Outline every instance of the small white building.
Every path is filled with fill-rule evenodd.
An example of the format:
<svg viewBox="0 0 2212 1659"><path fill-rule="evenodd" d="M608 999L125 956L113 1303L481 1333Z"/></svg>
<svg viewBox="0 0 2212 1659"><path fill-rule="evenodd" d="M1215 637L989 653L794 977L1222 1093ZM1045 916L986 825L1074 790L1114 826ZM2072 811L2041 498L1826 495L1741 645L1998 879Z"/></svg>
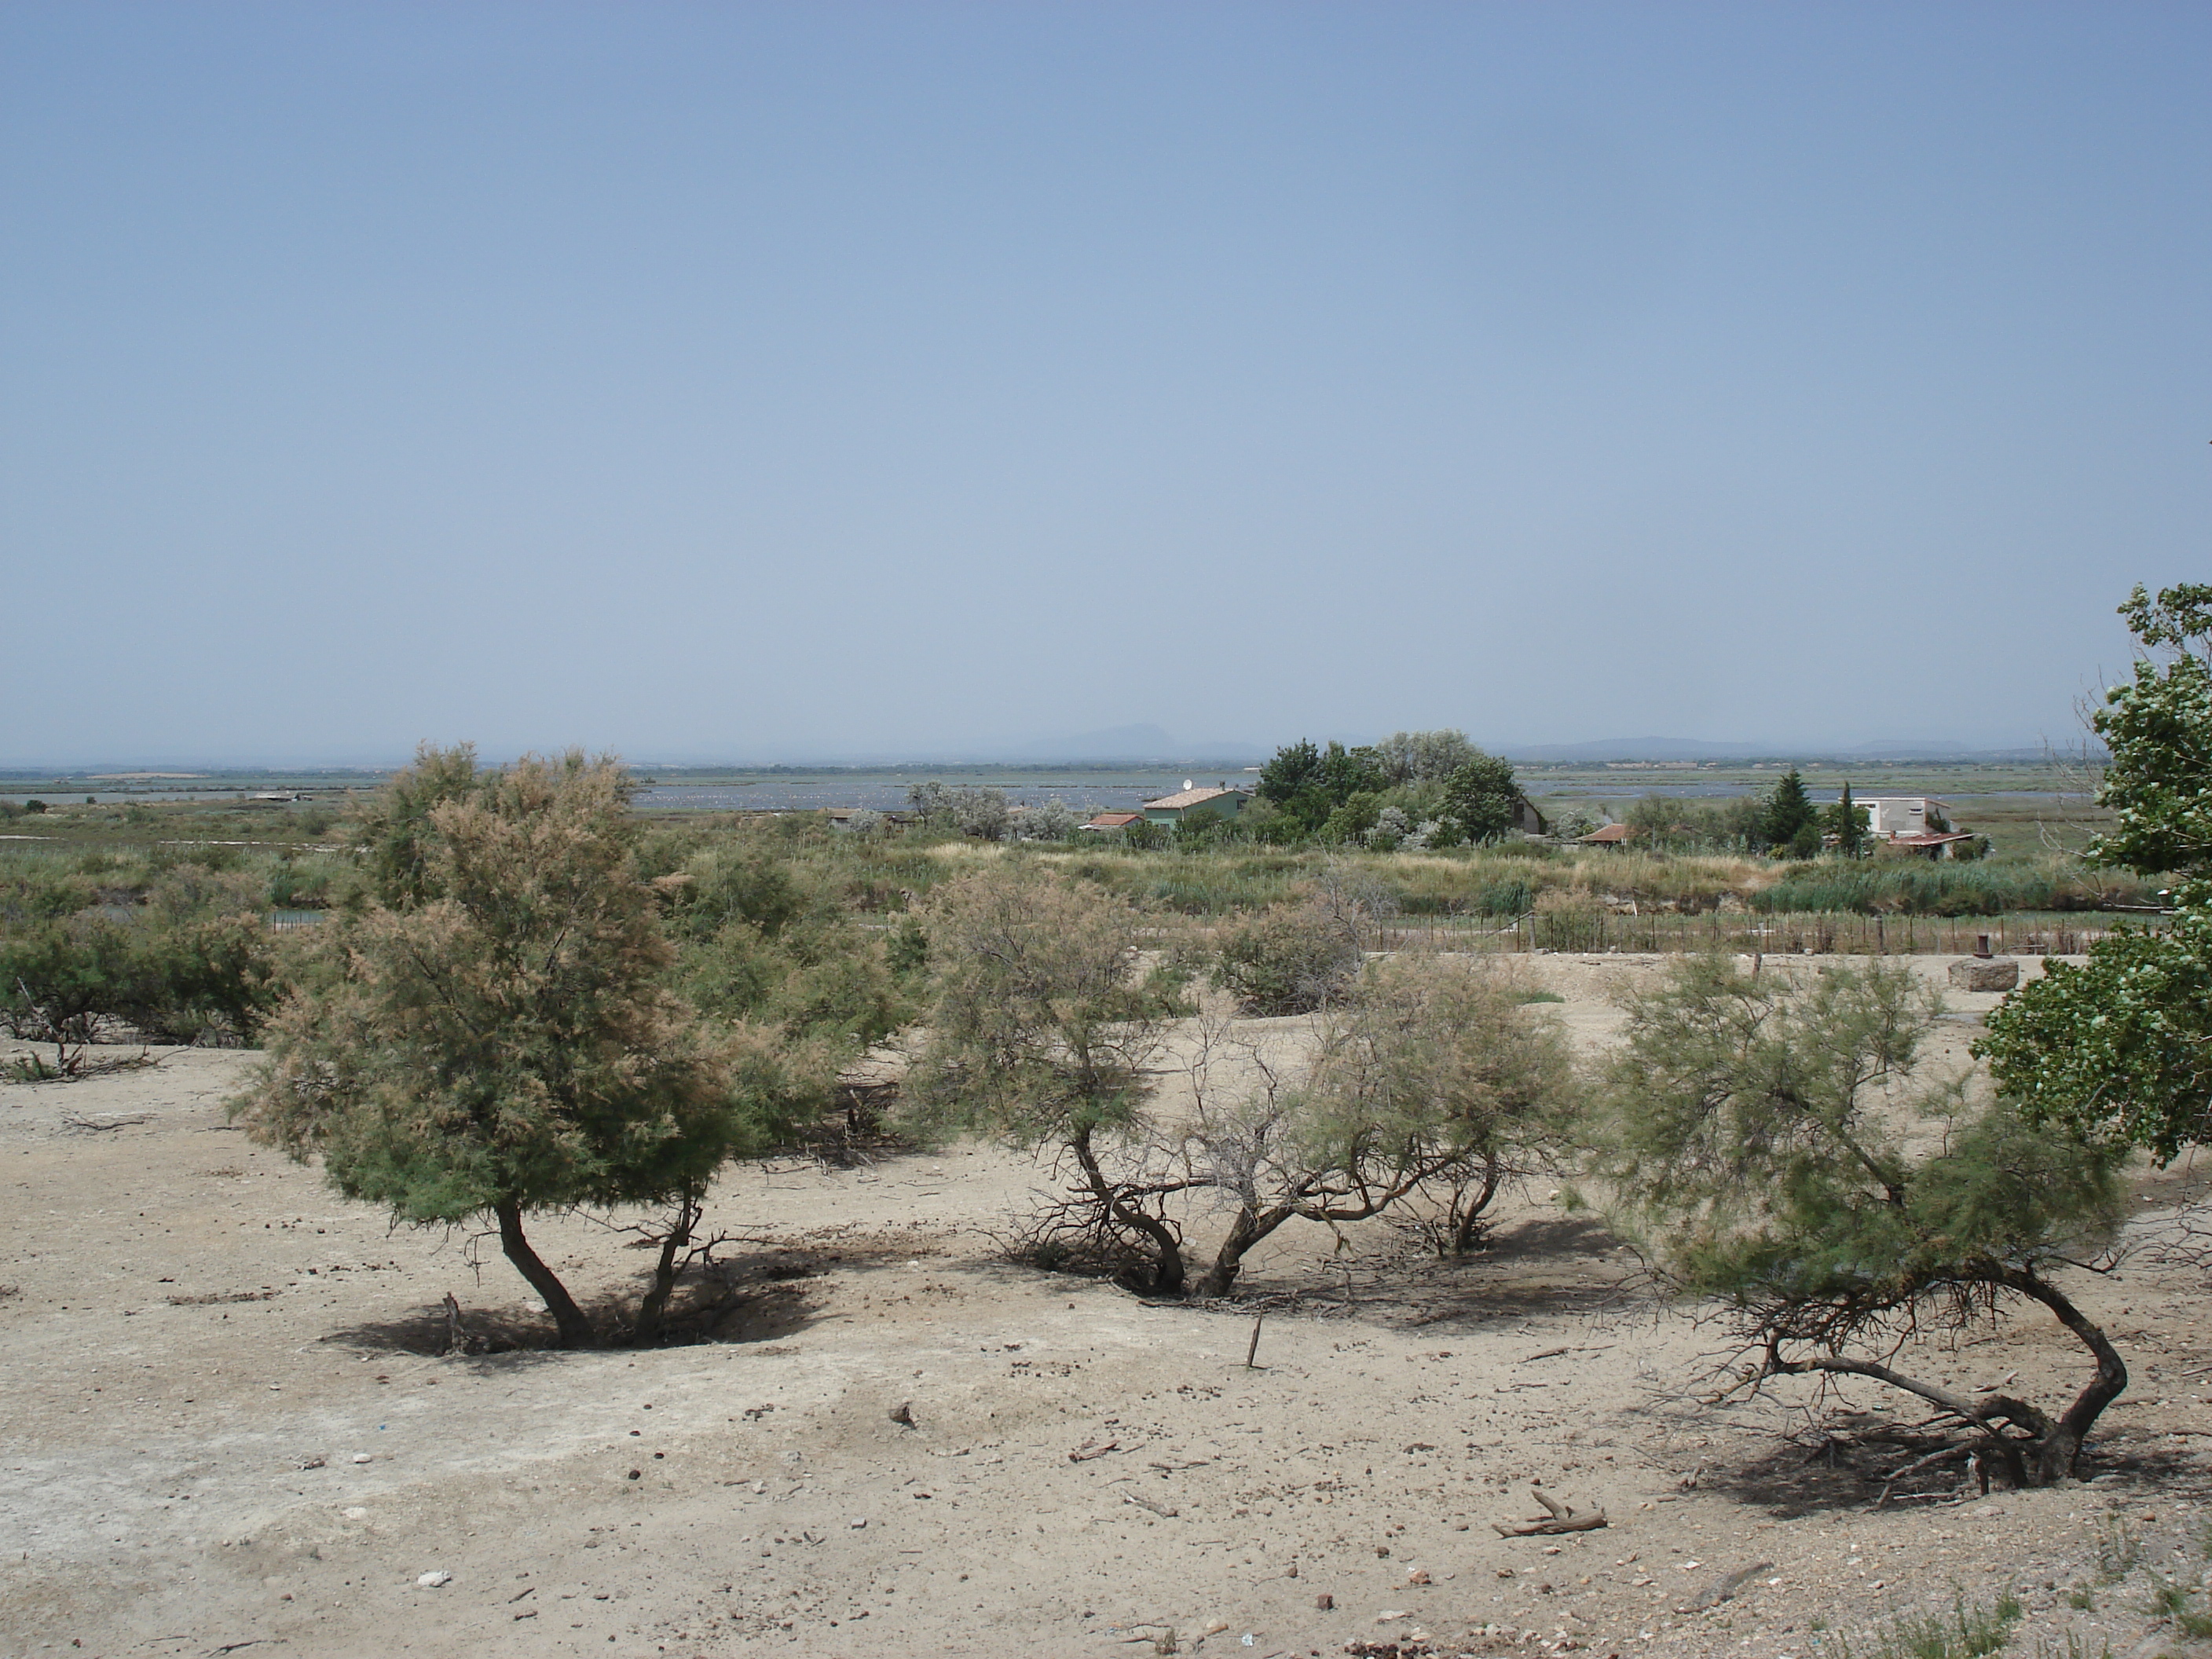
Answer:
<svg viewBox="0 0 2212 1659"><path fill-rule="evenodd" d="M1867 830L1869 836L1887 839L1923 835L1929 831L1929 810L1932 803L1929 798L1854 797L1854 805L1868 813ZM1942 802L1932 802L1940 817Z"/></svg>

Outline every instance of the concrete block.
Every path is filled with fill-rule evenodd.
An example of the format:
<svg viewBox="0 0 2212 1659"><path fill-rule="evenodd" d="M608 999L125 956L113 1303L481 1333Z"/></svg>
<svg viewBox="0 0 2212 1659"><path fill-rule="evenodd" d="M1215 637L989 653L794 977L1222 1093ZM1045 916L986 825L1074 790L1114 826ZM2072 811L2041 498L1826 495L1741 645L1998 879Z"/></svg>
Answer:
<svg viewBox="0 0 2212 1659"><path fill-rule="evenodd" d="M2019 963L2011 957L1970 957L1950 963L1948 969L1949 984L1954 988L1972 992L2008 992L2018 988L2020 977Z"/></svg>

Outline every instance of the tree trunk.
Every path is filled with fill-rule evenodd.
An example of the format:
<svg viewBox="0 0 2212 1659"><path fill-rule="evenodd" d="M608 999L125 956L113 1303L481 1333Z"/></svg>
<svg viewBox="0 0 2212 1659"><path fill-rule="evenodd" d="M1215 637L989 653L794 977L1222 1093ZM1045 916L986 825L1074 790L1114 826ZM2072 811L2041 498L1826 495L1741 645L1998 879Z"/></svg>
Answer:
<svg viewBox="0 0 2212 1659"><path fill-rule="evenodd" d="M662 1237L651 1286L641 1301L633 1340L641 1346L656 1341L661 1334L666 1307L675 1287L678 1267L678 1257L688 1249L702 1211L696 1194L686 1191L681 1197L669 1231Z"/></svg>
<svg viewBox="0 0 2212 1659"><path fill-rule="evenodd" d="M1186 1271L1176 1231L1164 1222L1127 1203L1104 1174L1093 1146L1090 1129L1078 1131L1070 1143L1090 1188L1109 1218L1149 1241L1155 1255L1147 1290L1158 1295L1181 1296L1184 1291Z"/></svg>
<svg viewBox="0 0 2212 1659"><path fill-rule="evenodd" d="M1276 1206L1262 1212L1249 1203L1240 1208L1212 1262L1197 1283L1193 1293L1202 1299L1228 1297L1241 1270L1243 1257L1255 1246L1278 1228L1294 1212L1287 1206Z"/></svg>
<svg viewBox="0 0 2212 1659"><path fill-rule="evenodd" d="M2073 1474L2085 1438L2101 1413L2124 1390L2129 1379L2124 1362L2106 1335L2060 1291L2030 1268L1996 1267L1972 1281L2004 1287L2046 1305L2090 1352L2098 1364L2095 1375L2063 1415L2055 1421L2033 1403L1999 1393L1967 1399L1942 1386L1907 1377L1881 1363L1828 1354L1798 1362L1784 1359L1775 1341L1769 1341L1767 1370L1778 1375L1817 1371L1869 1376L1928 1401L1953 1418L1988 1437L1987 1453L2001 1459L2016 1486L2047 1486Z"/></svg>
<svg viewBox="0 0 2212 1659"><path fill-rule="evenodd" d="M1452 1237L1453 1254L1462 1255L1472 1253L1478 1241L1481 1219L1497 1192L1502 1177L1499 1158L1493 1152L1486 1158L1481 1188L1471 1201L1466 1201L1464 1190L1455 1195Z"/></svg>
<svg viewBox="0 0 2212 1659"><path fill-rule="evenodd" d="M2045 1304L2090 1352L2097 1362L2097 1373L2063 1413L2031 1448L2035 1462L2029 1478L2038 1486L2046 1486L2073 1474L2083 1442L2104 1410L2125 1389L2129 1376L2124 1362L2103 1331L2078 1310L2069 1299L2030 1268L2008 1269L2002 1277L2007 1285Z"/></svg>
<svg viewBox="0 0 2212 1659"><path fill-rule="evenodd" d="M556 1322L562 1347L583 1348L595 1346L595 1335L589 1322L561 1281L531 1247L524 1232L520 1204L510 1200L494 1205L494 1212L498 1221L503 1253L542 1297Z"/></svg>

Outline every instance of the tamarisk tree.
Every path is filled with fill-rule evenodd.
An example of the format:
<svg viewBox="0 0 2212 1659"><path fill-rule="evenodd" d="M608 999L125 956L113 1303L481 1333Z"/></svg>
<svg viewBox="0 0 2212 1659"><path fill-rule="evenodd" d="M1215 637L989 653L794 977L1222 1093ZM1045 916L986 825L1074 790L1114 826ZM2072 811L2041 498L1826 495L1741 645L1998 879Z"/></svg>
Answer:
<svg viewBox="0 0 2212 1659"><path fill-rule="evenodd" d="M2055 1281L2058 1269L2088 1264L2115 1235L2119 1206L2114 1151L2026 1124L2005 1097L1970 1103L1963 1079L1928 1076L1923 1050L1941 1004L1902 969L1828 969L1803 980L1717 958L1690 959L1630 1006L1626 1044L1608 1073L1595 1171L1611 1191L1616 1226L1641 1241L1656 1271L1679 1293L1718 1299L1753 1354L1742 1383L1798 1374L1865 1377L1927 1401L1947 1427L1917 1463L1979 1454L2023 1485L2045 1485L2071 1474L2087 1435L2128 1381L2120 1354ZM2091 1375L2073 1401L2055 1411L2000 1391L1966 1396L1896 1368L1896 1353L1916 1331L1988 1322L2025 1303L2045 1308L2086 1351Z"/></svg>
<svg viewBox="0 0 2212 1659"><path fill-rule="evenodd" d="M1501 974L1458 957L1414 957L1374 963L1344 1000L1321 1016L1313 1059L1285 1077L1255 1048L1245 1070L1259 1074L1259 1086L1218 1091L1200 1073L1195 1119L1182 1139L1175 1164L1182 1186L1210 1188L1231 1204L1229 1228L1194 1290L1201 1296L1227 1296L1251 1249L1293 1218L1336 1226L1372 1218L1425 1192L1441 1197L1449 1249L1471 1249L1504 1181L1529 1167L1557 1142L1575 1097L1572 1065L1563 1034Z"/></svg>
<svg viewBox="0 0 2212 1659"><path fill-rule="evenodd" d="M630 872L629 783L612 760L526 758L502 770L480 769L468 748L425 750L373 801L358 826L370 882L365 900L322 927L305 974L273 1018L257 1085L232 1105L254 1137L302 1159L319 1155L328 1181L347 1197L386 1205L397 1219L422 1225L493 1220L504 1253L548 1306L565 1346L590 1345L592 1324L526 1236L527 1216L580 1206L674 1203L684 1233L710 1176L755 1131L756 1114L733 1070L739 1057L704 1034L689 1006L665 986L674 951L662 933L656 891ZM664 1308L681 1240L664 1249L640 1337Z"/></svg>
<svg viewBox="0 0 2212 1659"><path fill-rule="evenodd" d="M924 913L930 981L927 1042L908 1080L905 1122L924 1134L963 1129L990 1133L1027 1151L1062 1154L1073 1164L1073 1186L1107 1253L1151 1264L1136 1279L1148 1291L1179 1295L1185 1281L1178 1229L1157 1209L1157 1194L1139 1194L1108 1170L1119 1143L1141 1137L1168 1024L1184 1012L1179 975L1141 963L1140 914L1126 902L1088 884L1061 881L1017 864L967 877L934 893ZM1124 1252L1115 1241L1138 1241Z"/></svg>
<svg viewBox="0 0 2212 1659"><path fill-rule="evenodd" d="M1189 1015L1177 973L1142 965L1135 909L1104 891L1014 868L973 876L935 895L927 912L933 993L927 1045L908 1082L908 1122L924 1130L980 1129L1066 1162L1067 1182L1026 1225L1022 1243L1032 1261L1109 1272L1148 1295L1230 1295L1249 1252L1293 1219L1340 1226L1374 1218L1425 1194L1440 1203L1455 1245L1471 1247L1500 1184L1550 1144L1573 1096L1572 1072L1563 1036L1503 975L1452 958L1376 963L1307 1033L1240 1030L1227 1016L1202 1016L1171 1048L1172 1024ZM1226 1214L1210 1259L1192 1260L1185 1225L1211 1210Z"/></svg>

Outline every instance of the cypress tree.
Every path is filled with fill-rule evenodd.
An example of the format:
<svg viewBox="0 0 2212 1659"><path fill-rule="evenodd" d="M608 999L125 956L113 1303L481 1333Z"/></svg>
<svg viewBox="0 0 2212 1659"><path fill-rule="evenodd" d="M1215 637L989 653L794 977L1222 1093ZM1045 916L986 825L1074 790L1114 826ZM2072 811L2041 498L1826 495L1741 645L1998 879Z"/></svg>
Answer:
<svg viewBox="0 0 2212 1659"><path fill-rule="evenodd" d="M1800 773L1793 767L1776 784L1768 800L1765 824L1765 837L1770 847L1789 848L1800 830L1814 820L1816 811L1807 793Z"/></svg>

